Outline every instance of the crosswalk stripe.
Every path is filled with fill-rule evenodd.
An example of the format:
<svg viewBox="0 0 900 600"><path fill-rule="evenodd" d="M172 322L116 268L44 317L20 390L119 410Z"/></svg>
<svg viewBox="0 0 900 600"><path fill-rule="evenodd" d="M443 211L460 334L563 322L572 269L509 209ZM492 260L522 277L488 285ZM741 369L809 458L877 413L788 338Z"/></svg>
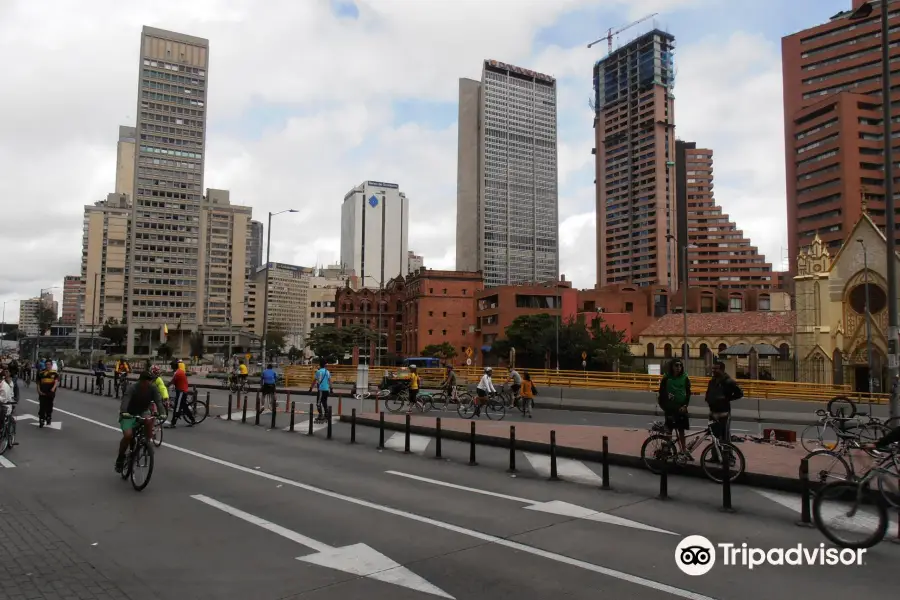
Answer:
<svg viewBox="0 0 900 600"><path fill-rule="evenodd" d="M16 466L14 463L5 457L4 456L0 456L0 467L9 468L15 468Z"/></svg>
<svg viewBox="0 0 900 600"><path fill-rule="evenodd" d="M243 412L241 411L231 413L232 420L240 421L242 418ZM247 411L247 419L249 420L255 418L256 412L254 411ZM227 413L219 416L220 419L227 420L228 416Z"/></svg>
<svg viewBox="0 0 900 600"><path fill-rule="evenodd" d="M309 419L301 422L295 422L295 426L294 433L298 433L308 435L309 427ZM314 420L313 423L313 434L328 427L327 421L319 423ZM332 425L339 422L339 417L332 417ZM283 431L290 431L290 427L286 427Z"/></svg>
<svg viewBox="0 0 900 600"><path fill-rule="evenodd" d="M602 485L602 478L595 473L583 463L579 461L561 458L557 458L557 474L559 478L564 480L591 485ZM524 455L534 470L545 477L549 477L551 473L551 464L550 457L546 455L529 453L525 452Z"/></svg>
<svg viewBox="0 0 900 600"><path fill-rule="evenodd" d="M410 451L416 454L423 455L432 439L426 436L410 434ZM393 433L385 443L385 448L401 452L405 451L405 433Z"/></svg>

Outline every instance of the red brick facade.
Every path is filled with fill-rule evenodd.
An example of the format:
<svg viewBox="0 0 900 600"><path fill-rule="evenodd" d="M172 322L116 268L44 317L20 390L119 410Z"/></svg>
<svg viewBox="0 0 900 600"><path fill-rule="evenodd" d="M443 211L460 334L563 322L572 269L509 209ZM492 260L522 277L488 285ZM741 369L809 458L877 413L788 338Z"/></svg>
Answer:
<svg viewBox="0 0 900 600"><path fill-rule="evenodd" d="M465 362L465 348L477 346L475 300L483 287L481 272L442 271L422 269L407 277L405 303L403 356L419 356L425 346L447 342L457 350L457 356L452 362L459 364Z"/></svg>

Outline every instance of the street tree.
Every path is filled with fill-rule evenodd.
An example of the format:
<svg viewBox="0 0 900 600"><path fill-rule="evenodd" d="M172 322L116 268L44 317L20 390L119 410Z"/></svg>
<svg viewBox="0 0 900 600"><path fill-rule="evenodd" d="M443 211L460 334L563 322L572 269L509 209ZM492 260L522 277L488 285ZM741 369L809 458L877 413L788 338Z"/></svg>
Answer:
<svg viewBox="0 0 900 600"><path fill-rule="evenodd" d="M440 344L432 344L425 346L422 351L422 356L437 358L445 360L451 360L457 356L458 354L453 345L448 342L444 342Z"/></svg>

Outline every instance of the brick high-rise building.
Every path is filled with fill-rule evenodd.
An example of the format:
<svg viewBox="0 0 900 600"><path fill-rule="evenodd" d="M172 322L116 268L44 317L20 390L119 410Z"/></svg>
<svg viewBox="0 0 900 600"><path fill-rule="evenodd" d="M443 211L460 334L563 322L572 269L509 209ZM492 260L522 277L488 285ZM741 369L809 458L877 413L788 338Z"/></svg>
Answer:
<svg viewBox="0 0 900 600"><path fill-rule="evenodd" d="M676 245L666 237L675 235L674 138L674 36L659 30L653 30L598 61L594 67L594 90L596 161L597 269L599 286L622 283L644 286L657 284L674 288L676 276Z"/></svg>
<svg viewBox="0 0 900 600"><path fill-rule="evenodd" d="M715 201L713 190L713 151L708 149L697 148L696 143L680 141L676 141L676 173L678 260L679 283L685 280L685 266L688 267L688 286L697 287L744 288L748 287L767 288L772 287L772 267L743 233ZM682 240L687 240L687 266L686 264Z"/></svg>
<svg viewBox="0 0 900 600"><path fill-rule="evenodd" d="M139 63L133 205L134 215L126 280L127 354L148 354L162 339L164 325L179 325L180 337L167 339L178 355L188 352L187 333L197 330L204 321L204 293L200 260L200 217L203 189L207 105L208 40L145 26L142 30Z"/></svg>
<svg viewBox="0 0 900 600"><path fill-rule="evenodd" d="M556 81L553 77L493 60L484 60L481 81L459 79L459 100L456 269L460 271L483 271L485 287L556 280L559 269L557 127Z"/></svg>
<svg viewBox="0 0 900 600"><path fill-rule="evenodd" d="M828 22L785 37L782 41L788 231L790 270L795 271L799 249L811 244L816 234L833 250L838 248L861 215L863 193L867 198L868 212L874 222L883 228L885 224L883 154L884 144L881 113L882 40L880 30L880 2L873 2L873 13L867 19L849 20L852 11L864 4L864 0L854 0L848 10L834 15ZM892 65L900 59L900 8L890 10L891 29L889 49L894 79L900 67ZM893 114L900 115L900 94L895 87L892 93ZM897 138L900 127L895 116L893 137ZM896 161L893 176L897 182ZM895 158L899 149L894 141Z"/></svg>
<svg viewBox="0 0 900 600"><path fill-rule="evenodd" d="M82 280L80 275L68 275L64 277L62 314L60 318L60 323L66 325L76 325L79 319L79 314L80 298L82 293Z"/></svg>

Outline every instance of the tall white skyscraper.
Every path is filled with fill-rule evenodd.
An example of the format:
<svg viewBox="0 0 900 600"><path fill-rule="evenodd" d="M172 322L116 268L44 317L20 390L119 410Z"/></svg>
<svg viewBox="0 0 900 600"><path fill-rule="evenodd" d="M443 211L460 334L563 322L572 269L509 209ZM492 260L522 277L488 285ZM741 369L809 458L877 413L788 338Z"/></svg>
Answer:
<svg viewBox="0 0 900 600"><path fill-rule="evenodd" d="M344 269L351 270L359 279L360 287L379 288L391 279L399 275L406 277L408 273L408 235L409 209L408 200L397 184L374 181L366 181L353 189L345 195L342 207L341 228L341 264Z"/></svg>
<svg viewBox="0 0 900 600"><path fill-rule="evenodd" d="M485 287L556 280L559 272L556 81L553 77L493 60L484 60L482 80L460 79L456 269L463 271L483 271Z"/></svg>

